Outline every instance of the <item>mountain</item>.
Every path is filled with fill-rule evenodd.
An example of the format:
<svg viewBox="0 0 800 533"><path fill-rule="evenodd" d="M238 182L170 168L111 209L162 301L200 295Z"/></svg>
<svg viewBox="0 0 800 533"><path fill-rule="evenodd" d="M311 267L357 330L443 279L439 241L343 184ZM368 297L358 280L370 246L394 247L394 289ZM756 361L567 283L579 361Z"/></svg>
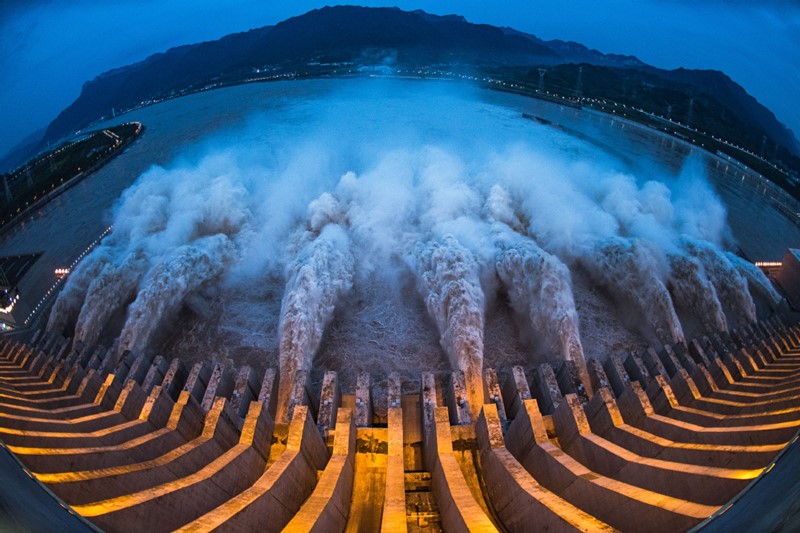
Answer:
<svg viewBox="0 0 800 533"><path fill-rule="evenodd" d="M800 156L800 144L792 132L777 119L771 111L759 103L739 85L722 72L714 70L701 70L680 68L673 70L662 70L646 64L633 56L613 54L605 54L575 42L556 40L544 41L535 36L504 27L506 33L520 35L549 48L565 59L565 63L583 63L598 66L625 68L647 72L668 81L694 88L693 94L706 94L711 95L727 108L737 111L741 120L766 133L773 141L786 147L797 156Z"/></svg>
<svg viewBox="0 0 800 533"><path fill-rule="evenodd" d="M762 105L743 88L722 72L714 70L694 70L681 68L669 71L664 71L649 66L649 71L664 79L695 87L701 93L711 95L728 109L735 110L738 117L741 121L763 132L775 142L791 150L796 156L800 156L800 145L792 132L778 120L770 110Z"/></svg>
<svg viewBox="0 0 800 533"><path fill-rule="evenodd" d="M338 65L378 65L388 62L395 67L431 67L466 68L485 72L491 69L545 67L573 64L584 64L598 67L610 77L627 78L621 71L647 74L647 85L664 85L678 107L700 94L714 103L703 108L736 114L745 126L752 129L759 143L762 135L788 152L800 155L800 146L790 131L742 88L721 72L678 69L671 71L656 69L631 56L605 54L576 43L557 40L546 41L516 30L471 23L456 15L438 16L419 11L408 12L395 8L373 8L338 6L317 9L277 24L227 36L215 41L177 47L149 57L142 62L109 71L84 84L80 96L49 125L41 143L54 141L116 111L125 110L150 102L218 85L240 83L254 77L254 73L305 73L309 76L335 74Z"/></svg>
<svg viewBox="0 0 800 533"><path fill-rule="evenodd" d="M548 48L560 56L563 63L585 63L599 66L641 68L649 66L644 63L634 56L614 54L604 54L594 49L590 49L582 44L570 41L554 40L545 41L531 34L521 32L512 28L501 28L504 32L510 35L518 35Z"/></svg>

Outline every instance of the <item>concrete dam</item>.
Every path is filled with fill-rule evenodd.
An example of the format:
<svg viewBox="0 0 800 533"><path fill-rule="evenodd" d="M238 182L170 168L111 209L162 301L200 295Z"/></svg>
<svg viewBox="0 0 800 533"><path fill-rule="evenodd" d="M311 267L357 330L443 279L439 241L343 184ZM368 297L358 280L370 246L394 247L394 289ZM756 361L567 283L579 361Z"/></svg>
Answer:
<svg viewBox="0 0 800 533"><path fill-rule="evenodd" d="M798 278L768 277L746 258L774 261L800 238L800 228L772 207L766 180L658 132L606 117L510 95L452 91L452 85L392 83L391 99L377 97L371 81L316 80L235 87L177 99L132 113L148 130L122 154L4 241L4 252L22 256L45 247L21 283L16 312L31 318L0 340L0 529L12 531L667 531L795 528L800 418L800 327L791 308ZM549 124L524 119L524 113L546 118ZM54 268L67 275L51 285ZM257 117L246 127L235 117Z"/></svg>
<svg viewBox="0 0 800 533"><path fill-rule="evenodd" d="M470 401L463 372L422 373L416 393L405 392L398 376L390 376L386 410L374 407L369 374L360 375L354 390L342 390L335 372L326 372L318 395L309 385L307 371L297 371L290 382L272 368L259 375L249 367L229 368L206 362L188 366L179 360L124 351L120 353L40 332L25 341L4 339L0 353L0 437L37 482L52 492L38 497L63 502L51 514L70 513L74 530L139 531L684 531L722 510L768 468L767 478L782 471L770 465L800 428L800 326L788 326L777 316L737 330L606 360L587 360L585 376L572 360L526 372L520 367L482 370L480 404ZM743 515L754 524L764 515L752 508ZM759 492L759 482L745 492ZM703 530L716 531L713 520Z"/></svg>

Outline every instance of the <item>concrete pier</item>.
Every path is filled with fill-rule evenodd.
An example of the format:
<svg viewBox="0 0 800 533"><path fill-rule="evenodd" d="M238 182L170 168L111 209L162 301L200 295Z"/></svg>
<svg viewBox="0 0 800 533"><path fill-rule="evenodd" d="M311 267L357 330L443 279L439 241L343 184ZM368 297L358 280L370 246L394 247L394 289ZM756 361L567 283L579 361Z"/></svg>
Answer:
<svg viewBox="0 0 800 533"><path fill-rule="evenodd" d="M103 346L84 346L56 336L40 335L34 344L0 339L0 437L31 474L77 514L107 531L211 531L215 530L302 531L531 531L673 531L690 529L719 511L763 472L800 430L800 329L774 320L673 346L649 347L603 361L589 360L583 375L568 362L483 370L483 406L469 405L463 372L423 373L411 384L396 374L379 377L361 373L348 391L330 370L313 379L305 372L295 373L282 406L276 389L281 376L270 368L261 376L248 366L234 368L209 360L191 365L150 354L123 353L117 361ZM385 378L386 398L371 395Z"/></svg>

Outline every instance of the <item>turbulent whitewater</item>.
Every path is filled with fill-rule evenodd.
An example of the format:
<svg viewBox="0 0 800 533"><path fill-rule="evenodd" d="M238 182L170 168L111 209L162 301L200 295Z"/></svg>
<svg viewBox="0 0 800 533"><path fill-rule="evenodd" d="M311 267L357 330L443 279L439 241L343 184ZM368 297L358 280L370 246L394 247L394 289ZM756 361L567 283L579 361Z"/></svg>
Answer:
<svg viewBox="0 0 800 533"><path fill-rule="evenodd" d="M309 206L309 227L301 233L291 253L297 257L286 267L286 286L280 313L280 353L279 366L282 377L279 393L279 405L286 406L297 371L309 371L326 329L332 318L338 302L352 287L354 260L350 250L348 234L340 224L343 220L343 211L337 199L326 192Z"/></svg>
<svg viewBox="0 0 800 533"><path fill-rule="evenodd" d="M369 86L276 103L280 108L197 143L169 164L148 169L123 193L111 212L113 231L71 274L51 311L47 330L91 343L199 360L216 358L281 369L281 396L292 394L291 376L318 371L323 360L347 380L358 369L380 374L387 368L400 368L412 376L425 369L463 371L470 403L483 402L482 374L487 366L570 360L585 368L586 360L637 349L647 344L672 343L753 322L760 305L775 305L779 296L758 269L735 254L725 208L706 178L706 167L690 156L679 170L639 165L561 131L527 120L503 107L481 101L477 93L421 84L386 93Z"/></svg>

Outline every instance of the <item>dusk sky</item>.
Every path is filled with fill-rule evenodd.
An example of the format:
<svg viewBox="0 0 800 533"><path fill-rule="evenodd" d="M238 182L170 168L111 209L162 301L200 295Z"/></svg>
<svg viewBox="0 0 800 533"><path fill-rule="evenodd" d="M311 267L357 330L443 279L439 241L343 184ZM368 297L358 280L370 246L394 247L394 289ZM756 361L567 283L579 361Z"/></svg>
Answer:
<svg viewBox="0 0 800 533"><path fill-rule="evenodd" d="M360 2L363 6L394 5L406 10L419 9L438 14L459 13L472 22L514 27L546 39L573 40L606 53L631 54L654 66L670 69L680 67L722 70L775 113L777 118L798 134L800 128L800 0L605 0L572 0L512 0L493 4L484 0L416 0L389 3ZM45 127L60 111L76 99L84 82L107 70L134 62L173 46L215 39L230 33L272 24L326 4L307 0L277 3L240 0L121 0L113 2L93 0L72 0L68 2L0 0L0 70L3 82L0 86L0 157L31 132Z"/></svg>

